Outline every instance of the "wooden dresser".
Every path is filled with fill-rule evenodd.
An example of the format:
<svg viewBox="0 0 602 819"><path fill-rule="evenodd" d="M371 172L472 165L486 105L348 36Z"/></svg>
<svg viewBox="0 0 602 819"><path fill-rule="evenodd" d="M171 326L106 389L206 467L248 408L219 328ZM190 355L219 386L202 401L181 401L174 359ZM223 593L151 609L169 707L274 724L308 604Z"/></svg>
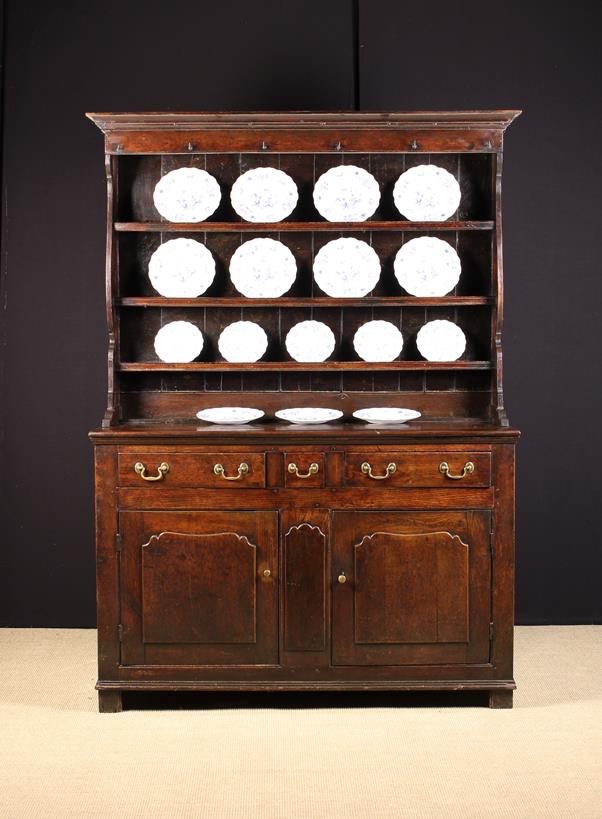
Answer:
<svg viewBox="0 0 602 819"><path fill-rule="evenodd" d="M318 690L483 691L492 707L511 707L513 688L514 534L514 453L518 432L507 424L502 387L502 281L501 177L503 133L518 111L410 113L214 113L89 114L104 134L107 181L107 240L108 404L102 427L91 432L95 455L100 711L120 711L123 691L174 690ZM312 277L313 256L329 239L350 235L369 242L380 258L383 273L373 293L361 299L331 298L320 292ZM236 292L228 275L229 260L239 244L258 235L279 239L293 252L299 272L292 290L280 299L247 299ZM177 235L204 241L218 263L216 281L202 297L187 299L158 297L147 276L149 258L162 242ZM446 297L415 297L403 291L393 274L393 258L404 241L427 234L451 242L463 262L459 285ZM381 204L371 220L357 223L328 223L314 210L313 183L325 170L343 162L368 169L381 185ZM409 222L393 206L392 188L399 175L410 167L433 162L458 178L462 194L458 212L445 222ZM286 222L244 223L231 208L229 190L241 173L258 165L284 169L299 186L299 204ZM217 211L205 222L181 224L163 221L153 205L153 188L164 174L183 165L204 168L219 181L223 198ZM262 325L271 341L265 357L254 365L224 362L216 347L221 329L242 317ZM206 343L199 361L169 365L157 359L152 342L159 327L174 319L189 320L202 330ZM298 363L288 357L283 339L294 324L310 317L325 322L336 335L336 350L326 363ZM379 317L397 325L405 338L401 357L391 362L368 363L358 359L351 342L360 324ZM469 340L463 357L453 362L424 361L416 347L416 333L428 320L454 320ZM194 418L198 409L231 405L265 409L265 421L238 427L205 425ZM404 426L369 425L350 418L354 409L392 405L419 409L423 418ZM276 409L305 406L342 409L342 421L316 426L291 425L273 419Z"/></svg>

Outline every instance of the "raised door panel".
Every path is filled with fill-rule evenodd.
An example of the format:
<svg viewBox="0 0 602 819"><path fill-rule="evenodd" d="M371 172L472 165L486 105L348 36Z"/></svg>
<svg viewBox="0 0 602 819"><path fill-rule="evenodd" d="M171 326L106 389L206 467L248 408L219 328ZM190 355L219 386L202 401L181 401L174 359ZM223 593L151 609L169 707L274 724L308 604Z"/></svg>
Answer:
<svg viewBox="0 0 602 819"><path fill-rule="evenodd" d="M335 512L333 516L333 660L335 665L389 665L487 662L489 658L489 637L491 574L490 512L404 513Z"/></svg>
<svg viewBox="0 0 602 819"><path fill-rule="evenodd" d="M121 561L122 637L122 665L189 664L268 664L277 662L277 513L273 512L123 512L120 516L122 543Z"/></svg>

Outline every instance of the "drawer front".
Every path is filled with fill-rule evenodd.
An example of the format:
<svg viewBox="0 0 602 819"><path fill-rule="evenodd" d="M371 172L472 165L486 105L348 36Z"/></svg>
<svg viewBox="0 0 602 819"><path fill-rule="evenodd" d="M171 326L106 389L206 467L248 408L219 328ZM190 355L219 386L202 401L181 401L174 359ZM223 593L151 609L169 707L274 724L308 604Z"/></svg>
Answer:
<svg viewBox="0 0 602 819"><path fill-rule="evenodd" d="M323 453L301 452L286 452L284 458L284 479L286 487L320 487L324 486L325 461Z"/></svg>
<svg viewBox="0 0 602 819"><path fill-rule="evenodd" d="M487 452L454 451L424 452L402 450L385 452L361 452L347 453L345 459L345 481L348 486L380 487L384 489L392 487L445 488L488 487L491 483L491 454Z"/></svg>
<svg viewBox="0 0 602 819"><path fill-rule="evenodd" d="M263 488L265 484L265 454L261 452L227 452L199 453L195 452L161 453L156 451L148 452L142 451L119 453L119 486L129 487L156 486L218 488L230 489Z"/></svg>

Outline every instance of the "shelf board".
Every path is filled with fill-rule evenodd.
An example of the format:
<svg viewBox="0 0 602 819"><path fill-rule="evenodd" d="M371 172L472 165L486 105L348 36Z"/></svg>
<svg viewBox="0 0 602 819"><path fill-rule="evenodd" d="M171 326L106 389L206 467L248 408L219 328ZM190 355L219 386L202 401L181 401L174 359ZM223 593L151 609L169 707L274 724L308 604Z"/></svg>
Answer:
<svg viewBox="0 0 602 819"><path fill-rule="evenodd" d="M316 363L289 361L262 361L250 363L208 362L173 363L157 362L123 362L118 365L118 369L123 372L175 372L179 371L194 372L219 372L224 371L247 372L269 371L273 372L296 371L319 372L358 371L424 371L489 370L492 366L490 361L473 361L463 360L451 362L413 361L397 361L388 362L342 361L328 361Z"/></svg>
<svg viewBox="0 0 602 819"><path fill-rule="evenodd" d="M236 297L221 297L178 298L152 297L127 297L117 300L116 305L122 307L152 307L159 308L170 307L191 308L212 307L216 308L225 307L294 307L390 307L485 306L493 304L493 298L485 296L453 296L424 298L409 296L394 296L351 298L309 297L254 298Z"/></svg>
<svg viewBox="0 0 602 819"><path fill-rule="evenodd" d="M231 222L172 223L168 222L114 222L114 229L118 232L145 232L184 233L204 232L212 233L219 232L277 233L286 232L348 232L389 231L482 231L493 230L496 224L492 221L462 221L418 222L401 220L375 221L358 222L337 222L317 221L265 223Z"/></svg>

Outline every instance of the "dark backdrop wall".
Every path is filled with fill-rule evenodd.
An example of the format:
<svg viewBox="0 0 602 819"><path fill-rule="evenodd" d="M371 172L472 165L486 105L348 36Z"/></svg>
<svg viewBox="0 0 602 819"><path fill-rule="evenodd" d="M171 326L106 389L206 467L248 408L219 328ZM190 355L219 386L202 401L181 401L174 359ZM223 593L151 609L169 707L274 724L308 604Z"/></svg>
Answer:
<svg viewBox="0 0 602 819"><path fill-rule="evenodd" d="M598 41L602 20L598 2L577 2L558 10L524 2L451 4L435 0L427 4L394 0L322 0L212 3L195 0L123 0L114 7L98 0L6 0L3 148L2 268L2 511L0 566L0 624L19 626L93 626L95 621L92 466L87 431L101 420L105 395L104 260L104 187L101 134L83 117L86 110L363 109L436 109L518 107L526 112L507 134L504 187L507 306L504 338L506 395L512 423L523 429L518 471L517 622L599 622L601 562L597 515L599 462L601 281L598 221L602 165Z"/></svg>

